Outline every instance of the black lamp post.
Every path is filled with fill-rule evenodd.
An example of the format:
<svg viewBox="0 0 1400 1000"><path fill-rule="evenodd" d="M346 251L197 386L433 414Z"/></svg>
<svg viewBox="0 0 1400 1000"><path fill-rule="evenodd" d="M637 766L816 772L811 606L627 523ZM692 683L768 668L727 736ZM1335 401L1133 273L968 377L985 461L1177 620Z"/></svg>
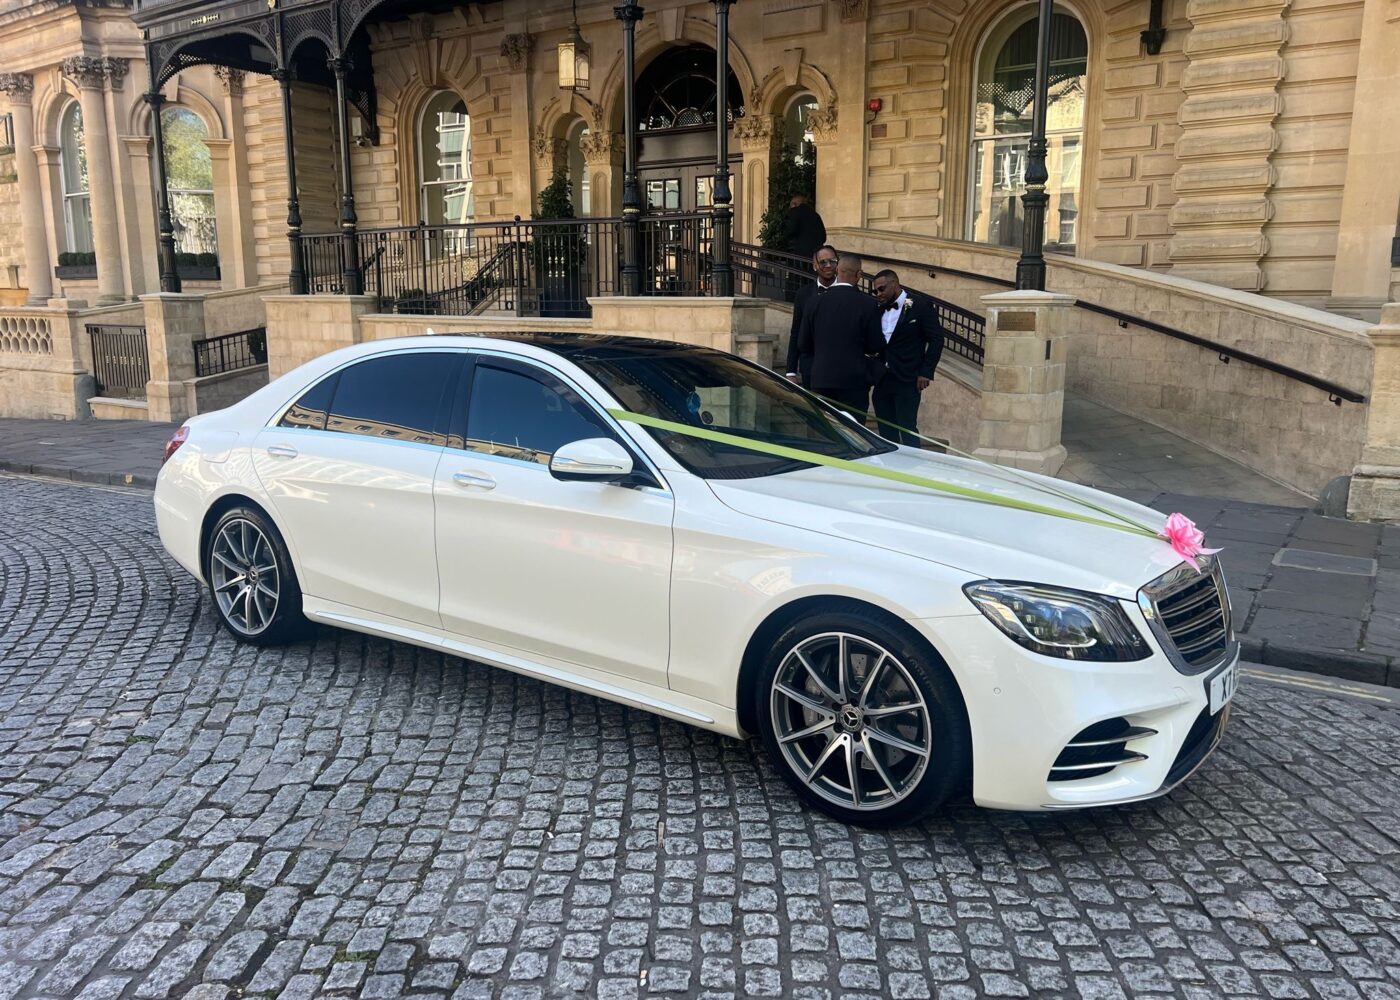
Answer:
<svg viewBox="0 0 1400 1000"><path fill-rule="evenodd" d="M635 52L635 27L644 14L644 9L636 3L628 2L614 8L614 16L624 24L624 183L622 203L622 246L623 254L622 277L623 294L629 296L640 295L639 240L639 218L641 209L636 164Z"/></svg>
<svg viewBox="0 0 1400 1000"><path fill-rule="evenodd" d="M729 37L728 32L728 13L733 0L713 0L716 15L717 91L716 106L717 158L713 189L713 287L715 296L730 297L734 295L734 283L731 265L732 201L728 163L728 107L727 94Z"/></svg>
<svg viewBox="0 0 1400 1000"><path fill-rule="evenodd" d="M1046 212L1049 198L1046 186L1049 178L1046 162L1047 144L1045 135L1048 104L1049 55L1053 20L1053 0L1039 0L1037 49L1034 87L1032 131L1025 170L1026 192L1023 197L1025 212L1022 254L1017 264L1016 281L1018 289L1045 290L1046 269L1043 251Z"/></svg>
<svg viewBox="0 0 1400 1000"><path fill-rule="evenodd" d="M169 201L167 171L163 134L162 109L165 99L156 87L153 74L152 79L152 89L144 95L151 112L151 125L157 171L157 192L159 286L162 292L179 293L183 289L178 272L174 239L174 229Z"/></svg>

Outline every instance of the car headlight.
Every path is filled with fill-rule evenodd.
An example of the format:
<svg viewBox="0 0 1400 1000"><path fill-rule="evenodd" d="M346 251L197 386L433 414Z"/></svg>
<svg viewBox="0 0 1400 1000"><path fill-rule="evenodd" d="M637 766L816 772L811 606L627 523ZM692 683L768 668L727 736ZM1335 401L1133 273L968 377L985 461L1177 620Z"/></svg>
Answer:
<svg viewBox="0 0 1400 1000"><path fill-rule="evenodd" d="M1004 633L1023 647L1045 655L1068 659L1094 661L1129 661L1142 659L1151 654L1148 646L1116 600L1091 593L1024 583L980 581L965 585L963 590L978 609Z"/></svg>

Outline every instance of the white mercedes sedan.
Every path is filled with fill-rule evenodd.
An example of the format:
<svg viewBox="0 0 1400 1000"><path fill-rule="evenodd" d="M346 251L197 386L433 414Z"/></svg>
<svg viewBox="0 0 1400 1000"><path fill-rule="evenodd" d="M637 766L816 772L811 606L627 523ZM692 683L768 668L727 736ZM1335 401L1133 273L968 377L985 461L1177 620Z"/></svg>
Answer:
<svg viewBox="0 0 1400 1000"><path fill-rule="evenodd" d="M1163 516L1107 494L890 443L772 372L718 350L628 338L525 334L422 337L367 343L321 356L227 409L190 419L171 439L154 497L161 541L173 557L206 585L219 618L236 640L262 645L292 641L314 622L398 640L547 681L736 737L760 734L773 763L804 800L846 822L882 826L911 822L965 789L983 806L1035 811L1123 803L1163 794L1191 773L1221 740L1239 660L1224 578L1212 559L1200 573L1157 539L869 477L860 470L894 470L1071 511L1079 499L1152 526ZM854 462L840 469L744 447L733 438ZM623 413L670 422L670 429L643 426Z"/></svg>

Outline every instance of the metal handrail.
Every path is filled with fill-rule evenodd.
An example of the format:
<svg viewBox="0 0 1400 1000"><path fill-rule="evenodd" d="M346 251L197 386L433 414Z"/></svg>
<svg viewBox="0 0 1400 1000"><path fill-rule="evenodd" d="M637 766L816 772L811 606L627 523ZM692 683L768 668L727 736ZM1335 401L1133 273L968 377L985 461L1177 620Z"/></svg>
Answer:
<svg viewBox="0 0 1400 1000"><path fill-rule="evenodd" d="M1215 352L1224 364L1237 359L1326 392L1330 401L1339 406L1343 402L1364 403L1368 398L1363 394L1330 381L1243 350L1203 338L1169 326L1076 298L1075 307L1114 319L1122 327L1133 325ZM1014 280L906 260L861 254L862 260L916 269L935 279L940 273L968 278L1010 289L1017 287Z"/></svg>

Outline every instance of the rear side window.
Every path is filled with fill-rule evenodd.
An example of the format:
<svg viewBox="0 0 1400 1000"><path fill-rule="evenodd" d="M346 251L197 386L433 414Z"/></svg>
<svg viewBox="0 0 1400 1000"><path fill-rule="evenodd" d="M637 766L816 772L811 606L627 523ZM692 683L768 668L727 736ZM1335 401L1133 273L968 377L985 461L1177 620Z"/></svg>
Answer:
<svg viewBox="0 0 1400 1000"><path fill-rule="evenodd" d="M439 422L444 394L461 364L461 355L434 353L399 354L367 360L343 370L339 375L325 427L329 431L443 446L447 438Z"/></svg>
<svg viewBox="0 0 1400 1000"><path fill-rule="evenodd" d="M335 373L319 382L300 397L284 414L279 423L278 427L306 428L320 430L325 430L329 410L339 373Z"/></svg>
<svg viewBox="0 0 1400 1000"><path fill-rule="evenodd" d="M466 449L546 465L556 449L575 440L614 436L601 417L566 384L545 372L526 374L519 371L478 363L471 391L467 424Z"/></svg>

